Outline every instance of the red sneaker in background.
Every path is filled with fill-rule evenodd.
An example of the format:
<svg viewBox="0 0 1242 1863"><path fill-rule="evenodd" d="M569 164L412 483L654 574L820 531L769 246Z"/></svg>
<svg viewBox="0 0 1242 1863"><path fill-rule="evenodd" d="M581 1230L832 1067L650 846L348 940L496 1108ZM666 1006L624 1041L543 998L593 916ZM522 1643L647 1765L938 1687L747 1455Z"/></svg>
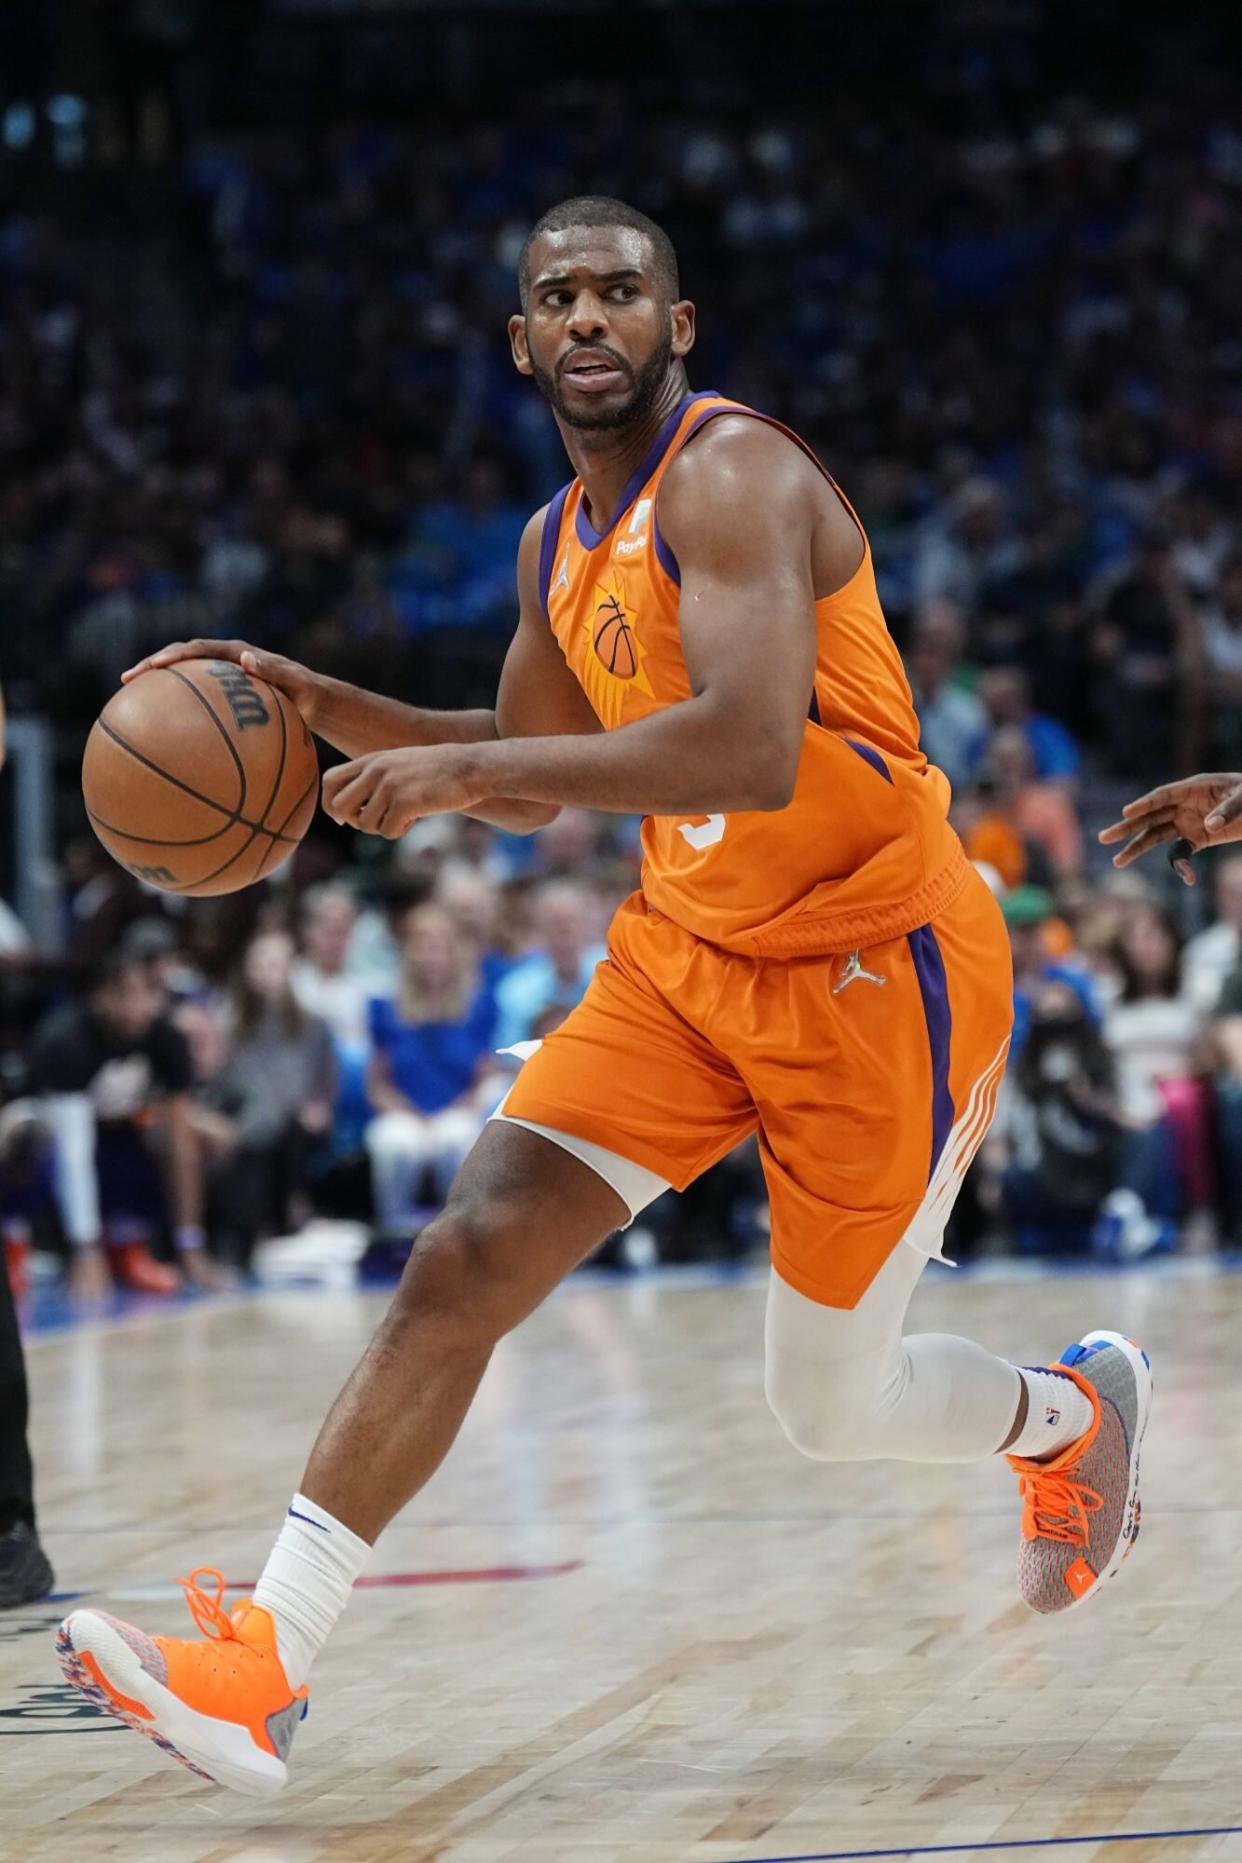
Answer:
<svg viewBox="0 0 1242 1863"><path fill-rule="evenodd" d="M116 1284L131 1291L158 1294L171 1294L177 1292L183 1284L179 1273L173 1266L156 1261L144 1244L135 1241L108 1246L107 1253L112 1274Z"/></svg>

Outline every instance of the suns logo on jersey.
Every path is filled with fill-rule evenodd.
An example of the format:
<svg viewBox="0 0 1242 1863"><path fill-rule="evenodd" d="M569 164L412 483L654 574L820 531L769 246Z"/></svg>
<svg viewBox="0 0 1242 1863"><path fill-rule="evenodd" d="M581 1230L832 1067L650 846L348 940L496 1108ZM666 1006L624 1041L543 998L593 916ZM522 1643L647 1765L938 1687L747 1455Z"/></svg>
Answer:
<svg viewBox="0 0 1242 1863"><path fill-rule="evenodd" d="M585 659L583 680L589 700L606 729L620 724L627 689L634 688L654 699L654 692L643 664L646 656L635 627L634 617L626 607L624 588L619 578L613 575L607 584L596 583L597 605L585 623L590 650Z"/></svg>

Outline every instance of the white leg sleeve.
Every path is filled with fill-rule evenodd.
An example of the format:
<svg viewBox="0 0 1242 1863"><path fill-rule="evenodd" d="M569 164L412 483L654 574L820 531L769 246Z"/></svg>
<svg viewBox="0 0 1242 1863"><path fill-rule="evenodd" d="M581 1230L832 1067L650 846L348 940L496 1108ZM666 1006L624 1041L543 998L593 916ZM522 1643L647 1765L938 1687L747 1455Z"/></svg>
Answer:
<svg viewBox="0 0 1242 1863"><path fill-rule="evenodd" d="M93 1104L85 1094L57 1094L44 1096L40 1107L52 1137L55 1192L60 1216L70 1243L78 1247L98 1242L102 1233L95 1159L96 1122Z"/></svg>
<svg viewBox="0 0 1242 1863"><path fill-rule="evenodd" d="M412 1208L417 1179L432 1152L429 1123L411 1112L396 1110L375 1116L366 1129L365 1142L370 1161L373 1193L377 1219L381 1225L397 1228L407 1221Z"/></svg>
<svg viewBox="0 0 1242 1863"><path fill-rule="evenodd" d="M766 1315L765 1389L770 1407L794 1447L816 1460L849 1461L891 1458L925 1462L965 1462L993 1455L1011 1432L1022 1386L1017 1369L968 1339L936 1334L901 1336L908 1303L927 1258L901 1242L853 1311L828 1308L808 1299L772 1273Z"/></svg>

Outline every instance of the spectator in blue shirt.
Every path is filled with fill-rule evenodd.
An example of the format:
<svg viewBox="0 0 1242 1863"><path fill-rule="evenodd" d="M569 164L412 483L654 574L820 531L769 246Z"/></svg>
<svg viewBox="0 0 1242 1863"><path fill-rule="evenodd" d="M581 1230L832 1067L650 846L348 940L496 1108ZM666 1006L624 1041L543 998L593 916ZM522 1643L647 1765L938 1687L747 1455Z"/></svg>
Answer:
<svg viewBox="0 0 1242 1863"><path fill-rule="evenodd" d="M987 714L988 729L977 737L973 746L972 772L977 773L986 756L991 735L1002 727L1013 726L1022 730L1030 745L1035 765L1034 774L1038 780L1059 780L1073 782L1081 771L1081 756L1078 745L1069 730L1054 718L1033 709L1029 678L1019 667L1005 666L990 669L979 678L978 695Z"/></svg>
<svg viewBox="0 0 1242 1863"><path fill-rule="evenodd" d="M1012 889L1001 901L1001 909L1009 931L1014 973L1014 1021L1009 1064L1016 1060L1029 1034L1034 1004L1048 983L1060 983L1069 987L1079 999L1090 1023L1098 1029L1100 1021L1100 1007L1089 972L1071 960L1050 958L1044 930L1054 915L1053 897L1041 886L1021 885Z"/></svg>
<svg viewBox="0 0 1242 1863"><path fill-rule="evenodd" d="M536 951L516 964L497 986L496 997L499 1013L497 1046L502 1049L534 1038L536 1024L545 1023L548 1010L568 1011L582 999L595 967L605 957L605 946L592 940L590 906L582 887L572 882L554 882L541 889L535 905Z"/></svg>
<svg viewBox="0 0 1242 1863"><path fill-rule="evenodd" d="M921 616L905 659L920 724L920 743L928 758L944 772L955 791L965 786L978 762L977 745L988 738L987 718L979 698L955 682L954 674L964 645L964 631L956 610L949 602L936 602Z"/></svg>
<svg viewBox="0 0 1242 1863"><path fill-rule="evenodd" d="M373 999L369 1007L373 1051L367 1077L367 1094L375 1115L366 1130L377 1224L385 1235L408 1233L421 1184L427 1179L438 1202L479 1132L483 1117L476 1090L493 1052L496 1017L495 999L482 979L476 948L450 916L437 905L415 907L402 927L400 982L396 999Z"/></svg>

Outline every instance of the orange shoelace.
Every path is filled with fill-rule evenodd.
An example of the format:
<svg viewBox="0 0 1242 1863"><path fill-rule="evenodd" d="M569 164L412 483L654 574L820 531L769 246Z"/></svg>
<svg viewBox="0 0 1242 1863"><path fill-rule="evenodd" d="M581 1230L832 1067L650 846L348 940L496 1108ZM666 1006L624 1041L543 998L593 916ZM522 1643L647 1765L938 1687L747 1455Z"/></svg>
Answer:
<svg viewBox="0 0 1242 1863"><path fill-rule="evenodd" d="M1072 1477L1068 1471L1039 1470L1022 1472L1019 1485L1023 1503L1022 1532L1027 1539L1042 1538L1067 1544L1081 1551L1087 1547L1089 1529L1088 1516L1103 1507L1102 1497L1097 1491Z"/></svg>
<svg viewBox="0 0 1242 1863"><path fill-rule="evenodd" d="M185 1578L178 1578L177 1582L183 1587L188 1607L197 1627L204 1636L221 1640L234 1639L236 1633L230 1617L223 1607L223 1598L226 1587L222 1573L214 1568L197 1567ZM199 1578L215 1580L215 1594L211 1597L199 1584Z"/></svg>

